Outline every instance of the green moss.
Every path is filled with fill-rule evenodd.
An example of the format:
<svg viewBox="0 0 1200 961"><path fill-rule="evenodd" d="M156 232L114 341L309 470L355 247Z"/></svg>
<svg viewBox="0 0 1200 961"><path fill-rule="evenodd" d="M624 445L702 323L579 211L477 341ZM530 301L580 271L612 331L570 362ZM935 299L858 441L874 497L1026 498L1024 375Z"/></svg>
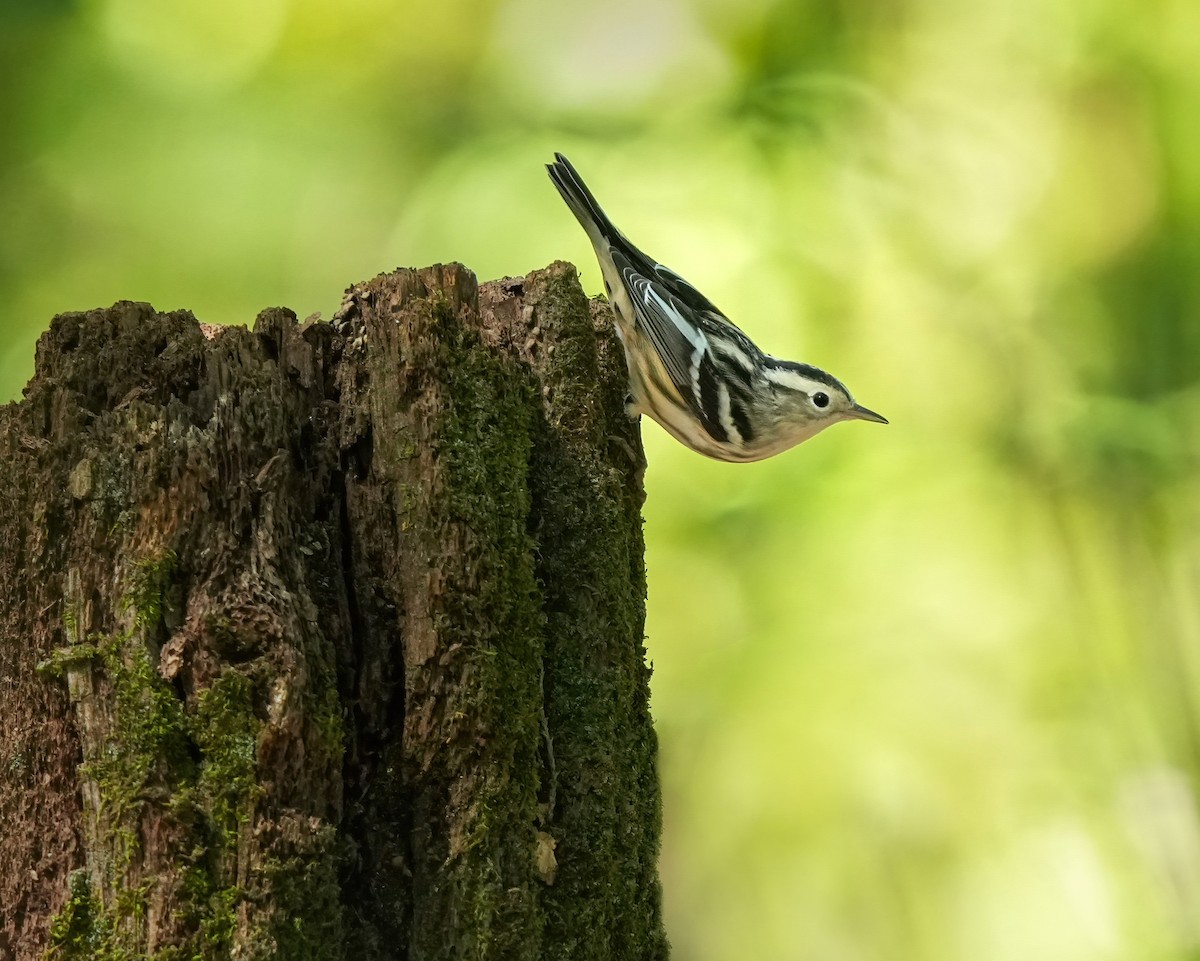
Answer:
<svg viewBox="0 0 1200 961"><path fill-rule="evenodd" d="M63 621L64 629L67 635L68 643L73 644L79 643L80 637L78 614L74 606L68 603L63 612Z"/></svg>
<svg viewBox="0 0 1200 961"><path fill-rule="evenodd" d="M194 765L189 752L188 724L182 703L160 674L144 642L129 635L121 635L111 639L95 638L94 642L104 671L112 686L115 711L115 728L113 735L95 756L85 761L81 771L98 784L105 818L112 823L133 821L136 810L145 804L145 791L154 784L169 788L194 777ZM119 861L126 862L133 852L125 851Z"/></svg>
<svg viewBox="0 0 1200 961"><path fill-rule="evenodd" d="M231 667L197 696L192 714L159 672L155 652L146 636L159 622L178 559L171 551L135 563L128 590L117 607L133 613L133 628L114 637L94 636L57 652L39 667L46 676L60 676L77 663L92 661L110 684L114 727L107 741L93 747L80 770L97 787L102 848L96 851L106 893L91 891L86 874L74 880L69 900L53 921L50 959L94 958L98 961L122 961L147 958L136 951L151 887L158 878L130 888L124 879L140 848L139 826L145 806L167 797L170 805L160 813L188 830L194 847L181 855L180 913L194 931L183 944L155 954L149 961L189 961L227 957L243 892L225 881L241 825L248 821L260 790L255 777L258 720L254 712L254 682Z"/></svg>
<svg viewBox="0 0 1200 961"><path fill-rule="evenodd" d="M234 885L206 892L208 896L203 899L194 897L191 904L206 906L208 910L202 913L199 920L199 944L202 958L222 957L230 949L237 923L237 909L243 897L243 892Z"/></svg>
<svg viewBox="0 0 1200 961"><path fill-rule="evenodd" d="M66 676L68 669L85 665L97 659L100 653L97 646L81 637L78 612L71 598L64 598L64 607L62 617L67 646L61 647L53 651L49 657L39 662L36 667L37 674L45 680L61 680Z"/></svg>
<svg viewBox="0 0 1200 961"><path fill-rule="evenodd" d="M538 301L538 315L541 323L550 329L548 338L555 348L539 360L540 380L551 389L549 412L559 433L571 438L586 430L595 431L604 414L600 408L597 385L600 379L595 337L586 296L573 269L564 269L555 274L547 274Z"/></svg>
<svg viewBox="0 0 1200 961"><path fill-rule="evenodd" d="M308 694L306 705L307 728L305 732L306 752L328 763L339 762L343 754L345 734L341 701L334 683L330 683Z"/></svg>
<svg viewBox="0 0 1200 961"><path fill-rule="evenodd" d="M113 942L113 918L104 911L98 899L91 890L90 876L85 868L71 872L68 883L68 899L62 910L51 921L49 945L44 955L46 961L133 961L135 954Z"/></svg>
<svg viewBox="0 0 1200 961"><path fill-rule="evenodd" d="M272 961L283 958L293 961L331 961L344 956L345 933L341 922L342 913L337 831L333 825L323 823L311 831L282 832L291 838L277 837L261 872L271 894L271 913L245 948L244 957L249 961Z"/></svg>
<svg viewBox="0 0 1200 961"><path fill-rule="evenodd" d="M82 642L67 647L59 648L52 652L50 657L38 662L35 669L39 676L47 680L62 680L69 669L87 664L98 659L100 655L100 648L95 644L88 642Z"/></svg>
<svg viewBox="0 0 1200 961"><path fill-rule="evenodd" d="M194 777L194 765L190 753L189 725L182 702L158 671L156 659L145 641L134 631L110 638L94 637L90 640L112 687L115 717L113 736L96 757L86 760L83 772L97 782L109 820L123 822L142 804L146 789L153 784L171 788ZM123 611L133 610L135 627L145 630L161 618L163 598L177 561L174 551L167 552L136 562L128 590L118 606Z"/></svg>
<svg viewBox="0 0 1200 961"><path fill-rule="evenodd" d="M120 605L120 611L133 610L136 627L143 630L156 626L162 615L164 600L176 569L178 559L175 551L167 550L155 556L142 559L135 563L129 585Z"/></svg>
<svg viewBox="0 0 1200 961"><path fill-rule="evenodd" d="M227 847L236 844L239 827L250 820L254 802L262 793L256 777L256 747L260 723L254 712L255 698L254 685L248 677L232 668L227 668L210 687L198 694L196 711L189 724L192 738L202 755L197 785L200 803L207 812L222 844Z"/></svg>
<svg viewBox="0 0 1200 961"><path fill-rule="evenodd" d="M547 622L544 662L547 723L553 742L557 787L544 829L555 838L560 870L542 897L547 919L543 950L547 956L578 961L616 957L658 959L666 956L655 864L660 822L654 739L648 712L648 672L642 647L644 580L636 462L620 468L605 456L605 442L614 437L636 446L636 430L621 411L625 382L624 366L608 367L615 358L583 328L592 324L587 304L568 270L548 277L538 302L539 318L558 349L539 359L539 373L550 390L545 427L536 436L529 478L538 519L537 574L544 591ZM605 385L602 393L580 377Z"/></svg>
<svg viewBox="0 0 1200 961"><path fill-rule="evenodd" d="M222 885L207 862L211 860L211 851L197 852L201 861L186 865L181 873L182 915L193 929L193 934L181 945L163 952L154 961L206 961L228 957L237 925L237 909L244 896L240 888L232 885Z"/></svg>
<svg viewBox="0 0 1200 961"><path fill-rule="evenodd" d="M414 952L428 958L537 958L540 935L539 884L531 872L538 785L527 774L537 769L541 695L532 665L541 658L541 616L527 524L530 513L527 473L532 429L539 400L527 370L482 344L477 333L461 324L445 303L436 301L429 306L429 355L413 359L414 367L438 372L440 422L432 426L439 453L437 477L423 477L425 502L418 522L430 545L464 542L461 556L438 558L439 584L431 610L442 656L411 678L414 712L432 711L440 730L417 745L431 804L440 813L429 825L428 845L419 846L414 872L427 871L439 878L437 888L415 895L412 942ZM438 784L454 785L450 803Z"/></svg>

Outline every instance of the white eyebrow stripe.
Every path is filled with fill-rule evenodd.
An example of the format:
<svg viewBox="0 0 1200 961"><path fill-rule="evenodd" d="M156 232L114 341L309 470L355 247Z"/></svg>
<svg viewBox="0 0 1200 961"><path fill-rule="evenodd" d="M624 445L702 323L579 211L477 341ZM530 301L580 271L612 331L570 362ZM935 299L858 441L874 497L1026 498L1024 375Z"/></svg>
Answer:
<svg viewBox="0 0 1200 961"><path fill-rule="evenodd" d="M804 376L798 372L787 368L767 367L764 372L768 381L786 389L808 393L812 393L818 390L827 390L824 384Z"/></svg>

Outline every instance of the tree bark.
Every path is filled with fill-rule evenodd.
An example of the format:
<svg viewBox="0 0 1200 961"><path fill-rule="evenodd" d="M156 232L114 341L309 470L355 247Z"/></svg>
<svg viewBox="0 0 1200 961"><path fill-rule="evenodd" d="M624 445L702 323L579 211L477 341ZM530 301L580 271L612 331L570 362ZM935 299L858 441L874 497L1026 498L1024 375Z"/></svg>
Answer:
<svg viewBox="0 0 1200 961"><path fill-rule="evenodd" d="M664 959L656 864L660 815L643 643L642 456L637 427L624 416L625 364L603 303L588 303L570 265L559 263L523 278L482 285L460 265L396 271L350 289L334 322L301 325L287 309L264 310L252 328L205 329L187 312L162 313L137 303L57 317L38 345L36 372L21 401L0 410L0 959L209 959Z"/></svg>

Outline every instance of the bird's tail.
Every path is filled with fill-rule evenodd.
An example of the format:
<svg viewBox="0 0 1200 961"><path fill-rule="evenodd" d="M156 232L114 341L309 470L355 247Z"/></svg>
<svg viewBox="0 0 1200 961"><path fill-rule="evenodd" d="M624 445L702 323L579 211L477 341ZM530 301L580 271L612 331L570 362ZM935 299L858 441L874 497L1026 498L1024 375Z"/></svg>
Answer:
<svg viewBox="0 0 1200 961"><path fill-rule="evenodd" d="M602 239L610 242L620 235L576 170L563 154L555 153L556 163L546 164L550 177L566 203L594 242Z"/></svg>

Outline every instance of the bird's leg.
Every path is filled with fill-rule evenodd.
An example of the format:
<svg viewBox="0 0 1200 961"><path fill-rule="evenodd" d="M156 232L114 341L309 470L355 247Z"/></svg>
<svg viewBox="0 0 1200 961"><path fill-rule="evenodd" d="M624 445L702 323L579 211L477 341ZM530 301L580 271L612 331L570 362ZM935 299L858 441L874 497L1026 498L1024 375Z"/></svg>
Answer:
<svg viewBox="0 0 1200 961"><path fill-rule="evenodd" d="M637 420L642 413L631 392L626 394L624 407L626 415L632 420Z"/></svg>

